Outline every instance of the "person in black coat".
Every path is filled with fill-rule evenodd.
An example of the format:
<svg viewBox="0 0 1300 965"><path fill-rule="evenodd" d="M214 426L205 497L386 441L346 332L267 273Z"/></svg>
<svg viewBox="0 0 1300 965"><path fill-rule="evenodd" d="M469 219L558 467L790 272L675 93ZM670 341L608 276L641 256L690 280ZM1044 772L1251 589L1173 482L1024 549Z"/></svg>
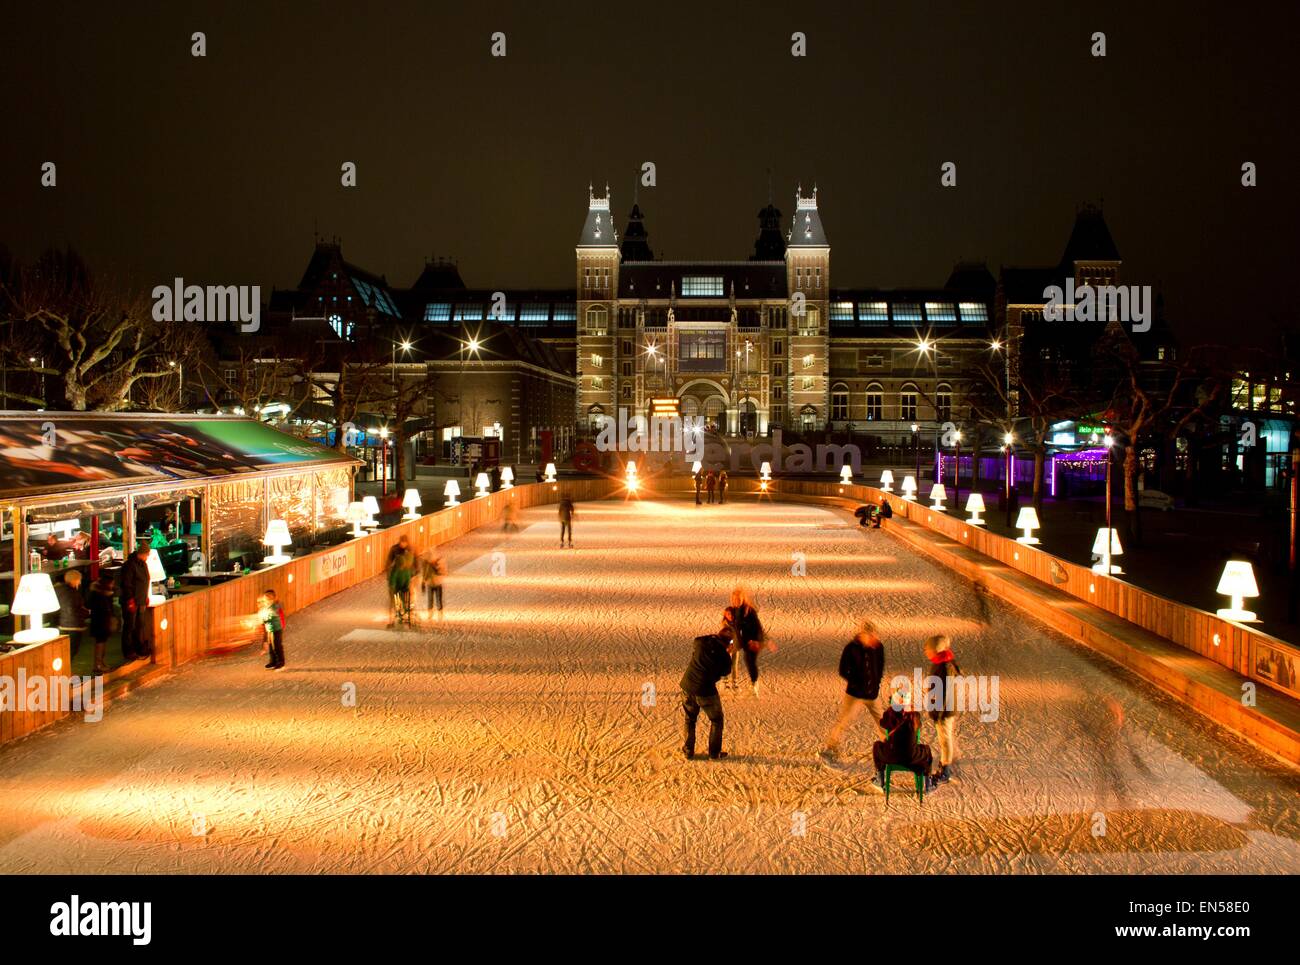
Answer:
<svg viewBox="0 0 1300 965"><path fill-rule="evenodd" d="M846 684L839 714L829 733L820 756L831 763L838 757L840 744L845 732L864 710L869 711L873 722L884 733L880 723L885 710L884 703L880 695L880 685L884 668L884 648L873 621L864 621L858 633L843 649L839 665L839 674Z"/></svg>
<svg viewBox="0 0 1300 965"><path fill-rule="evenodd" d="M145 543L138 546L122 567L119 588L122 613L122 652L127 662L149 656L150 645L147 639L148 602L151 582L147 562L151 546Z"/></svg>
<svg viewBox="0 0 1300 965"><path fill-rule="evenodd" d="M939 681L934 693L935 707L929 709L929 715L936 727L940 761L940 768L936 776L936 781L946 783L950 777L950 768L955 761L956 754L955 733L957 717L956 695L953 690L954 684L953 678L962 675L952 652L950 638L944 635L936 635L927 639L924 644L924 652L930 664L930 675Z"/></svg>
<svg viewBox="0 0 1300 965"><path fill-rule="evenodd" d="M77 655L90 614L81 592L82 574L78 569L70 569L64 573L63 580L54 590L60 606L58 621L58 629L70 637L70 652L73 657Z"/></svg>
<svg viewBox="0 0 1300 965"><path fill-rule="evenodd" d="M701 497L704 478L702 471L694 473L695 501L696 505L701 505L702 501Z"/></svg>
<svg viewBox="0 0 1300 965"><path fill-rule="evenodd" d="M106 574L101 576L92 588L89 601L90 619L90 634L94 644L94 662L93 673L102 674L109 671L105 661L106 644L113 631L113 623L115 618L114 605L114 586L112 578Z"/></svg>
<svg viewBox="0 0 1300 965"><path fill-rule="evenodd" d="M919 742L920 714L911 708L911 694L905 689L900 689L891 698L891 702L882 719L885 735L883 739L873 744L873 761L877 774L870 784L875 790L883 790L884 773L886 765L902 766L922 776L927 790L932 790L936 783L930 775L933 759L930 747Z"/></svg>
<svg viewBox="0 0 1300 965"><path fill-rule="evenodd" d="M879 510L873 520L873 528L880 528L883 520L891 518L893 514L892 507L887 497L883 495L881 497Z"/></svg>
<svg viewBox="0 0 1300 965"><path fill-rule="evenodd" d="M730 637L725 630L717 634L706 635L695 638L692 657L680 681L683 698L683 752L687 760L694 759L697 719L702 709L710 721L708 748L709 757L716 760L727 755L722 750L724 719L722 701L717 689L717 681L730 672L732 645Z"/></svg>
<svg viewBox="0 0 1300 965"><path fill-rule="evenodd" d="M742 653L751 682L752 691L755 697L759 696L758 671L758 655L767 645L767 636L751 598L744 586L738 586L733 589L730 599L730 605L724 609L722 625L736 645L735 650ZM735 663L733 660L733 690L735 685L734 676Z"/></svg>
<svg viewBox="0 0 1300 965"><path fill-rule="evenodd" d="M710 469L705 478L705 486L707 494L707 500L708 504L713 504L717 482L717 478L714 472Z"/></svg>

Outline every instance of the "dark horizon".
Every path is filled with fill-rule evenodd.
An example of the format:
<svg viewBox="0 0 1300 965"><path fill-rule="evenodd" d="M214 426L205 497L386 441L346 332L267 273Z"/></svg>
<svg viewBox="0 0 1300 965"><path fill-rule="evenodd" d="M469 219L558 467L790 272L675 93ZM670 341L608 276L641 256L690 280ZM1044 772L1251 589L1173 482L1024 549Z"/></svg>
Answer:
<svg viewBox="0 0 1300 965"><path fill-rule="evenodd" d="M404 288L432 255L453 258L471 288L570 288L588 183L611 184L617 228L623 231L642 161L656 163L658 186L637 191L656 258L738 260L749 258L769 188L789 227L796 184L817 185L832 253L833 288L940 286L958 260L984 260L991 267L1056 264L1080 204L1101 201L1129 284L1150 284L1165 295L1166 317L1183 340L1263 344L1297 316L1274 292L1290 276L1300 195L1289 174L1297 150L1289 60L1294 13L1282 9L1250 19L1198 3L1048 12L1028 4L931 4L878 12L837 4L804 10L731 3L712 8L673 4L595 12L533 7L446 10L394 2L359 18L351 7L291 5L273 10L139 5L123 10L26 6L13 12L0 63L15 99L9 151L0 157L7 211L0 241L25 260L49 246L73 245L95 270L125 276L145 289L179 276L191 282L295 287L310 256L313 233L341 239L345 257ZM339 185L342 162L358 163L358 187ZM957 163L957 187L940 188L940 164ZM58 163L58 187L40 187L40 166ZM189 55L194 30L207 32L207 58ZM1257 164L1258 188L1241 187L1241 163ZM790 56L790 34L807 34L808 57ZM507 57L489 56L491 33L507 36ZM1106 32L1107 57L1091 57L1091 34Z"/></svg>

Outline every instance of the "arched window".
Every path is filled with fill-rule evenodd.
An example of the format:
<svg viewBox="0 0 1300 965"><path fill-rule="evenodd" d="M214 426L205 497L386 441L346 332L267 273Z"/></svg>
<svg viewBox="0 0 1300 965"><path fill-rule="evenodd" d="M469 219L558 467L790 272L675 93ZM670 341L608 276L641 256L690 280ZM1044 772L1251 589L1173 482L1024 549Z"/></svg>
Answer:
<svg viewBox="0 0 1300 965"><path fill-rule="evenodd" d="M588 308L586 312L586 323L587 333L593 335L606 335L608 330L608 310L603 306L596 305Z"/></svg>
<svg viewBox="0 0 1300 965"><path fill-rule="evenodd" d="M849 421L849 390L847 385L843 383L837 383L832 387L831 396L831 419L835 421Z"/></svg>
<svg viewBox="0 0 1300 965"><path fill-rule="evenodd" d="M588 418L590 428L593 433L599 433L601 430L607 417L602 406L598 404L589 407L588 412Z"/></svg>
<svg viewBox="0 0 1300 965"><path fill-rule="evenodd" d="M815 407L810 405L805 405L800 411L800 426L802 431L814 431L817 427L817 411Z"/></svg>
<svg viewBox="0 0 1300 965"><path fill-rule="evenodd" d="M884 393L883 386L876 381L868 385L866 392L866 418L870 421L880 421L883 417Z"/></svg>
<svg viewBox="0 0 1300 965"><path fill-rule="evenodd" d="M952 390L950 384L941 383L937 386L935 398L936 420L940 422L945 422L950 420L952 416Z"/></svg>
<svg viewBox="0 0 1300 965"><path fill-rule="evenodd" d="M918 419L918 391L916 385L912 383L906 383L899 392L899 414L898 418L902 421L914 422Z"/></svg>

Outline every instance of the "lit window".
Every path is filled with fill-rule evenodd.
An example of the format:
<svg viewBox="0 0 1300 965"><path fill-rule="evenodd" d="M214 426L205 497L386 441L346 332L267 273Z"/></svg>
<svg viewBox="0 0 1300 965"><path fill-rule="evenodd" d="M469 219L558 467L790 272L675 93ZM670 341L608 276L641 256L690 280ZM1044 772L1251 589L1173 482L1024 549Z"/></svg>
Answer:
<svg viewBox="0 0 1300 965"><path fill-rule="evenodd" d="M880 421L883 417L883 390L879 384L873 384L868 387L866 398L866 419L873 421Z"/></svg>
<svg viewBox="0 0 1300 965"><path fill-rule="evenodd" d="M522 325L531 326L545 325L549 318L549 306L545 304L539 305L523 305L519 311L519 321Z"/></svg>
<svg viewBox="0 0 1300 965"><path fill-rule="evenodd" d="M852 301L831 302L830 311L830 318L832 325L847 323L852 322L854 317L853 310L854 307Z"/></svg>
<svg viewBox="0 0 1300 965"><path fill-rule="evenodd" d="M882 301L875 301L858 303L858 319L860 323L875 326L887 325L889 318L887 303Z"/></svg>
<svg viewBox="0 0 1300 965"><path fill-rule="evenodd" d="M804 391L811 391L815 389L816 383L816 378L812 376L804 376L801 381L801 389Z"/></svg>
<svg viewBox="0 0 1300 965"><path fill-rule="evenodd" d="M591 363L593 368L601 368L603 365L603 358L601 355L592 353L591 358Z"/></svg>
<svg viewBox="0 0 1300 965"><path fill-rule="evenodd" d="M915 421L917 418L917 405L918 397L917 392L913 389L906 389L900 393L900 411L899 418L904 421Z"/></svg>
<svg viewBox="0 0 1300 965"><path fill-rule="evenodd" d="M446 322L451 320L451 309L452 307L450 303L430 303L425 306L424 320L430 322Z"/></svg>
<svg viewBox="0 0 1300 965"><path fill-rule="evenodd" d="M454 318L458 321L469 320L483 320L483 308L481 304L457 304Z"/></svg>
<svg viewBox="0 0 1300 965"><path fill-rule="evenodd" d="M987 307L984 303L976 302L959 302L959 309L962 323L968 325L983 325L988 323L988 312Z"/></svg>
<svg viewBox="0 0 1300 965"><path fill-rule="evenodd" d="M933 322L955 322L957 318L955 306L951 303L943 302L925 302L926 317Z"/></svg>
<svg viewBox="0 0 1300 965"><path fill-rule="evenodd" d="M838 388L832 393L831 418L837 421L846 421L849 417L849 393L847 389L842 388Z"/></svg>
<svg viewBox="0 0 1300 965"><path fill-rule="evenodd" d="M591 306L586 313L586 326L588 334L597 335L606 335L608 324L608 310L602 306Z"/></svg>
<svg viewBox="0 0 1300 965"><path fill-rule="evenodd" d="M810 368L814 365L815 357L813 354L806 354L802 359L803 368Z"/></svg>
<svg viewBox="0 0 1300 965"><path fill-rule="evenodd" d="M597 390L603 389L603 378L599 376L593 376L591 380L591 388Z"/></svg>
<svg viewBox="0 0 1300 965"><path fill-rule="evenodd" d="M922 310L920 305L916 303L909 303L902 302L893 304L893 321L915 322L919 322L923 320Z"/></svg>
<svg viewBox="0 0 1300 965"><path fill-rule="evenodd" d="M683 276L682 281L681 295L685 297L720 297L724 295L724 285L722 276Z"/></svg>

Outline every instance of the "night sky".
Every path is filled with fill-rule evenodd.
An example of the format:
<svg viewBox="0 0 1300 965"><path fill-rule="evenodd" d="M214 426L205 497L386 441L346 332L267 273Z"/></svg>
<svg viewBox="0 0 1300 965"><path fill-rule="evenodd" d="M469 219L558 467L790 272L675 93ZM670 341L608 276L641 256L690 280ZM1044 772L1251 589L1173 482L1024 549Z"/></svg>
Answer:
<svg viewBox="0 0 1300 965"><path fill-rule="evenodd" d="M1125 263L1125 282L1162 288L1172 324L1189 341L1266 343L1277 326L1295 320L1296 235L1299 219L1295 4L1065 3L638 3L634 5L461 3L8 4L0 31L6 119L0 162L0 241L25 258L52 244L73 244L97 267L148 287L180 275L191 283L295 286L310 255L314 228L343 241L345 258L409 286L430 254L455 257L467 285L483 287L569 287L589 180L611 184L621 231L642 161L656 162L659 186L639 190L652 245L659 257L741 259L750 255L771 169L774 199L789 221L796 182L819 185L836 287L940 285L957 259L986 259L990 266L1056 263L1080 202L1100 199ZM58 162L58 188L40 188L40 164ZM359 187L340 187L340 164L357 162ZM957 188L939 187L940 164L958 164ZM1259 187L1240 186L1243 161L1258 164ZM1090 57L1091 33L1106 32L1108 57ZM208 57L189 55L194 30L207 32ZM490 34L507 34L508 57L490 57ZM808 57L791 57L791 32L808 37Z"/></svg>

